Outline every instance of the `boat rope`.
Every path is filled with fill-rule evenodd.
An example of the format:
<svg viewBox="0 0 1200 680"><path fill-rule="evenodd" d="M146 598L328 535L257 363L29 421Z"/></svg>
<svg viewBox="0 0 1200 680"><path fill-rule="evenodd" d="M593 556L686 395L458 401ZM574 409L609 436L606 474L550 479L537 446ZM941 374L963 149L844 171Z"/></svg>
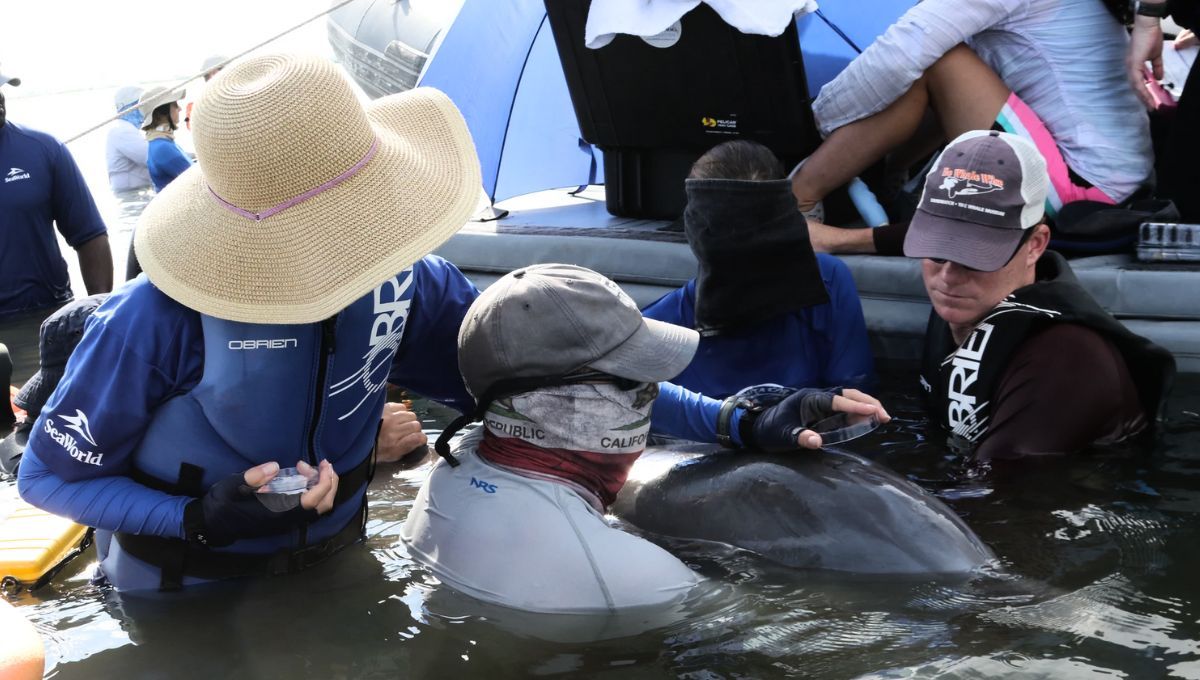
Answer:
<svg viewBox="0 0 1200 680"><path fill-rule="evenodd" d="M815 10L815 14L824 22L851 47L858 53L860 54L864 51L839 27L826 17L822 11L820 9Z"/></svg>
<svg viewBox="0 0 1200 680"><path fill-rule="evenodd" d="M343 0L275 35L225 60L219 64L189 76L173 85L169 90L175 90L183 87L193 80L200 78L206 73L214 69L221 69L233 61L261 48L330 13L348 4L355 0ZM66 140L68 144L89 134L120 118L129 112L137 108L137 103L120 111L114 115Z"/></svg>

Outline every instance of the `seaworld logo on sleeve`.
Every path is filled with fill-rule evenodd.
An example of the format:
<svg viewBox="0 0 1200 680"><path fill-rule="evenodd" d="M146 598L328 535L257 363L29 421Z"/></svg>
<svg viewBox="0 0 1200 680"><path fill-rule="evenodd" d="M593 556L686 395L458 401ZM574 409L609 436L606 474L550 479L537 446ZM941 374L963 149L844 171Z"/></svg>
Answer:
<svg viewBox="0 0 1200 680"><path fill-rule="evenodd" d="M102 466L103 453L81 449L77 439L70 434L57 429L53 418L47 417L43 429L50 438L61 446L73 458L84 463L98 466ZM86 414L76 408L76 416L60 416L65 425L63 429L74 430L85 442L93 447L97 446L93 436L90 431L90 426Z"/></svg>

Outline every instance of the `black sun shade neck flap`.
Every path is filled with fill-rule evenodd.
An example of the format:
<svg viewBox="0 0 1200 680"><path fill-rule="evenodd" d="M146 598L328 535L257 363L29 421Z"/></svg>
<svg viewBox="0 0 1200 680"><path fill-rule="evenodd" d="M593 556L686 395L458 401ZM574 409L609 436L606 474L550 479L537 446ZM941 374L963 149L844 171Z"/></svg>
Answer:
<svg viewBox="0 0 1200 680"><path fill-rule="evenodd" d="M696 291L695 328L705 337L725 333L783 314L830 301L809 238L806 221L797 208L789 180L754 181L719 179L688 179L685 184L688 201L684 216L684 226L688 241L699 262Z"/></svg>

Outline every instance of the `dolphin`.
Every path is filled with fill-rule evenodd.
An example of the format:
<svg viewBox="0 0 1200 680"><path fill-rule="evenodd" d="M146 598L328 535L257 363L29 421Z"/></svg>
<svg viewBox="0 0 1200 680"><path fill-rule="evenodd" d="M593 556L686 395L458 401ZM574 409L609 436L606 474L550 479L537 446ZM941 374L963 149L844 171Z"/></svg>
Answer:
<svg viewBox="0 0 1200 680"><path fill-rule="evenodd" d="M828 450L769 454L735 453L710 445L649 447L636 463L612 508L612 513L643 531L670 537L716 541L753 551L775 562L795 568L874 575L958 574L972 571L996 559L991 551L953 511L925 490L876 463L847 452Z"/></svg>

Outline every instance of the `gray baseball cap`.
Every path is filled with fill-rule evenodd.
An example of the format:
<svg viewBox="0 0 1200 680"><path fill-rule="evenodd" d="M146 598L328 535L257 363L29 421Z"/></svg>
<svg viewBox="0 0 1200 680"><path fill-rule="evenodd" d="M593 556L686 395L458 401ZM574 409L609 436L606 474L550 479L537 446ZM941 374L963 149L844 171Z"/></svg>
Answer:
<svg viewBox="0 0 1200 680"><path fill-rule="evenodd" d="M564 376L586 368L641 382L656 382L673 378L688 366L698 346L699 334L691 329L644 318L635 303L613 281L589 269L565 264L541 264L512 271L485 290L469 309L458 336L458 362L468 390L478 399L499 380Z"/></svg>
<svg viewBox="0 0 1200 680"><path fill-rule="evenodd" d="M980 130L964 133L951 142L939 157L927 176L924 191L905 238L904 252L907 257L945 259L982 271L997 271L1010 260L1025 232L1042 221L1049 182L1045 161L1036 148L1024 138L1004 132Z"/></svg>

